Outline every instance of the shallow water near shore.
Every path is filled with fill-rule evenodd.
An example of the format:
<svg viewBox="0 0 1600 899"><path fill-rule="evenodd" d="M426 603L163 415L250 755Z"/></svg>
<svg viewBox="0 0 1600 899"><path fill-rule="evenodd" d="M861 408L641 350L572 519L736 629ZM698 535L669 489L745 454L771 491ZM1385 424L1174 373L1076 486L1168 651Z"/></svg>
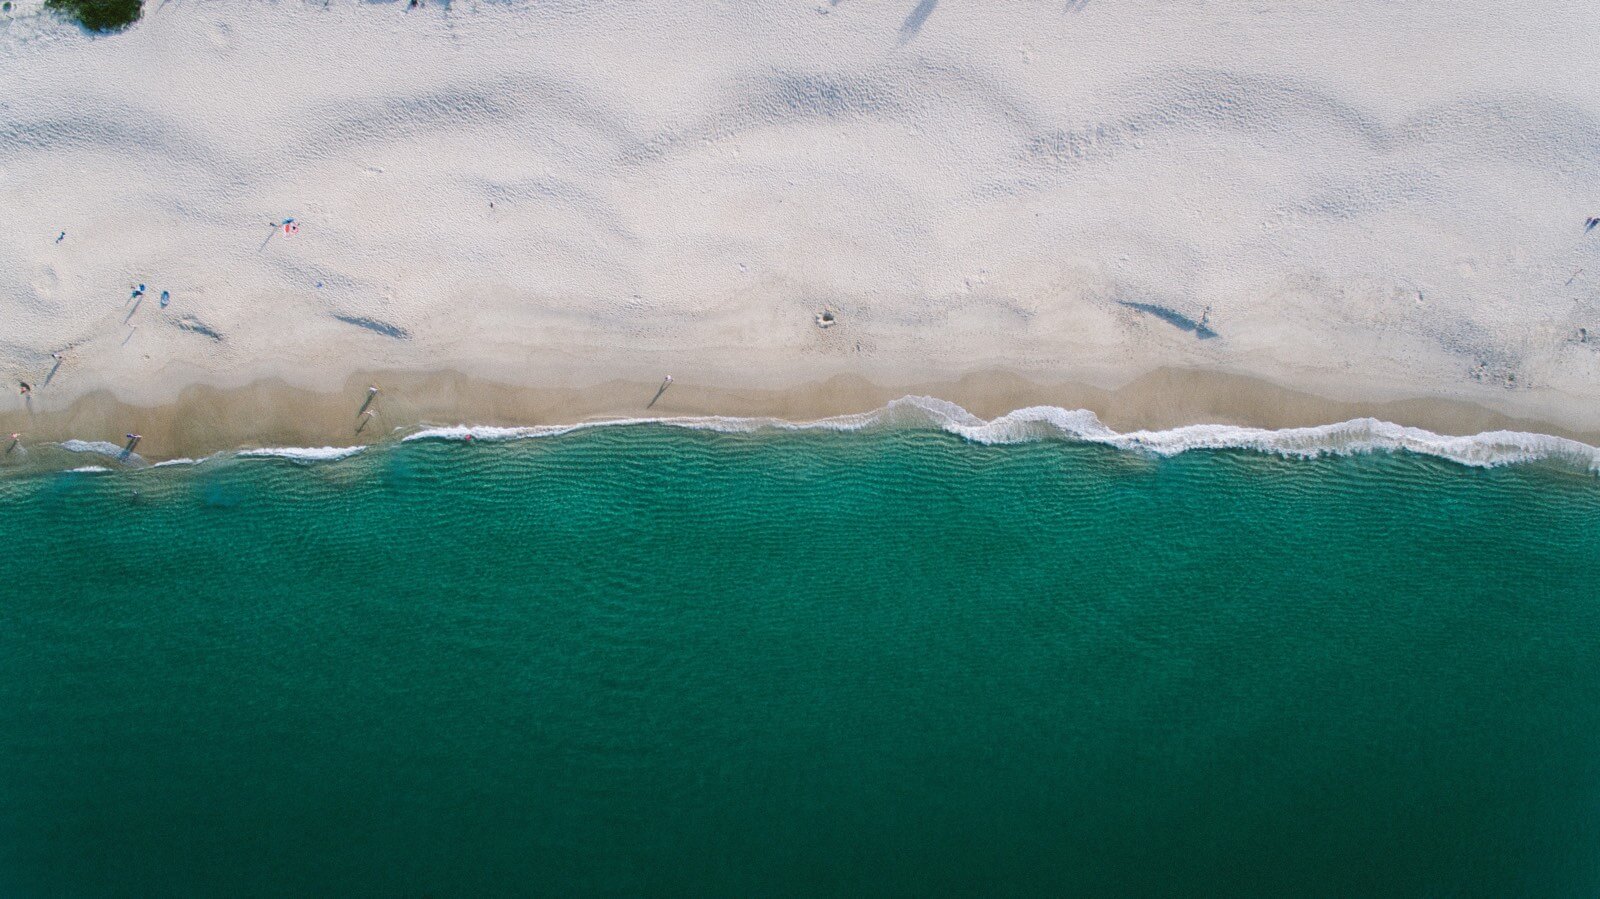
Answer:
<svg viewBox="0 0 1600 899"><path fill-rule="evenodd" d="M954 892L1411 892L1593 896L1600 882L1600 479L1546 463L1476 469L1420 454L1382 452L1299 460L1243 450L1197 450L1169 457L1059 440L985 446L930 427L734 433L634 424L508 442L413 440L327 461L234 457L135 471L36 471L0 479L0 808L0 893L17 896L375 894Z"/></svg>

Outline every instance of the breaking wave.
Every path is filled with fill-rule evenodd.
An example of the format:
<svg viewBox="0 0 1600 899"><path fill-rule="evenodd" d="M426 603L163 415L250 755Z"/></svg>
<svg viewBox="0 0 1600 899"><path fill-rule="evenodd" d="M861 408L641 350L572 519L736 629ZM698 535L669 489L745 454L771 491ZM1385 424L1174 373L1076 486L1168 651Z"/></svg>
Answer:
<svg viewBox="0 0 1600 899"><path fill-rule="evenodd" d="M1215 424L1191 425L1162 430L1115 431L1089 410L1044 406L1026 407L986 420L953 403L932 397L906 396L873 411L802 421L765 417L694 416L605 419L568 424L517 427L470 425L423 427L401 440L502 441L558 436L595 428L652 425L730 433L774 431L856 431L880 428L935 428L979 444L1010 444L1052 439L1095 444L1166 457L1193 450L1245 450L1296 458L1380 452L1403 452L1429 456L1476 468L1542 462L1590 473L1600 473L1600 448L1571 439L1536 433L1500 430L1465 436L1449 436L1368 417L1313 427L1267 429ZM72 452L102 456L132 468L196 465L225 458L278 458L305 464L345 459L367 451L371 446L266 447L151 463L113 443L73 439L55 445Z"/></svg>
<svg viewBox="0 0 1600 899"><path fill-rule="evenodd" d="M1007 444L1049 439L1063 439L1167 456L1194 450L1242 449L1297 458L1389 451L1402 451L1441 458L1467 466L1486 467L1544 461L1600 474L1600 449L1569 438L1515 431L1489 431L1470 436L1450 436L1367 417L1315 427L1268 429L1223 425L1192 425L1163 430L1119 432L1105 425L1089 410L1042 406L1025 407L987 421L953 403L935 398L907 396L873 411L800 422L774 418L715 416L617 419L562 425L522 427L473 426L429 427L408 435L403 440L508 440L555 436L591 428L649 424L733 433L747 433L765 430L820 430L853 431L877 427L935 427L979 444Z"/></svg>
<svg viewBox="0 0 1600 899"><path fill-rule="evenodd" d="M301 462L329 461L346 458L366 450L367 446L336 447L328 446L314 448L308 447L292 447L262 448L242 450L234 454L239 457L275 457Z"/></svg>

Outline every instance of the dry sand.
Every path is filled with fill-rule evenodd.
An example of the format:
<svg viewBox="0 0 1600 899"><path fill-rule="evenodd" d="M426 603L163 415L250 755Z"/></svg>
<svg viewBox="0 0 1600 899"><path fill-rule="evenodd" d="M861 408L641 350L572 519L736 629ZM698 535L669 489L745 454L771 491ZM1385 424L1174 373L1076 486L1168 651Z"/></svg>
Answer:
<svg viewBox="0 0 1600 899"><path fill-rule="evenodd" d="M168 0L124 35L90 38L20 2L0 27L0 369L13 383L0 402L0 427L37 437L111 439L139 430L156 457L254 443L344 443L370 371L386 384L382 429L428 420L527 424L631 413L667 371L679 381L653 412L815 416L863 409L908 392L939 394L985 416L1032 403L1090 407L1115 427L1157 427L1202 421L1288 427L1372 415L1454 434L1502 426L1589 437L1600 432L1600 235L1582 228L1600 209L1600 7L1579 1L1266 4L1239 2L633 2L206 4ZM35 385L26 408L15 382ZM269 227L292 216L296 235Z"/></svg>

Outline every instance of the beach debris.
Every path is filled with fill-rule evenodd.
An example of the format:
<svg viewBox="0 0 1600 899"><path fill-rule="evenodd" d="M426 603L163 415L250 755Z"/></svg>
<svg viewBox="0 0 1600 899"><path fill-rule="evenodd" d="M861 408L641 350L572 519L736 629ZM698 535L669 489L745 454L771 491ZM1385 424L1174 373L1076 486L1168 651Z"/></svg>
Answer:
<svg viewBox="0 0 1600 899"><path fill-rule="evenodd" d="M833 327L838 321L836 313L830 308L825 307L816 317L816 322L819 328L825 329Z"/></svg>
<svg viewBox="0 0 1600 899"><path fill-rule="evenodd" d="M652 408L670 386L673 382L673 378L669 373L664 379L651 401L647 404L646 409Z"/></svg>

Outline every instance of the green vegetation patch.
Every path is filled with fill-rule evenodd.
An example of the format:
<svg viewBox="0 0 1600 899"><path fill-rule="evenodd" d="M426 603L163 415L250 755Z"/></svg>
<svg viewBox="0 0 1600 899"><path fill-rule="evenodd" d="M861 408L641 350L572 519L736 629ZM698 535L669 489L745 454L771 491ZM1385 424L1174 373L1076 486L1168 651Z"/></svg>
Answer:
<svg viewBox="0 0 1600 899"><path fill-rule="evenodd" d="M142 0L45 0L46 7L73 20L89 31L101 33L114 32L124 30L138 20L141 14Z"/></svg>

